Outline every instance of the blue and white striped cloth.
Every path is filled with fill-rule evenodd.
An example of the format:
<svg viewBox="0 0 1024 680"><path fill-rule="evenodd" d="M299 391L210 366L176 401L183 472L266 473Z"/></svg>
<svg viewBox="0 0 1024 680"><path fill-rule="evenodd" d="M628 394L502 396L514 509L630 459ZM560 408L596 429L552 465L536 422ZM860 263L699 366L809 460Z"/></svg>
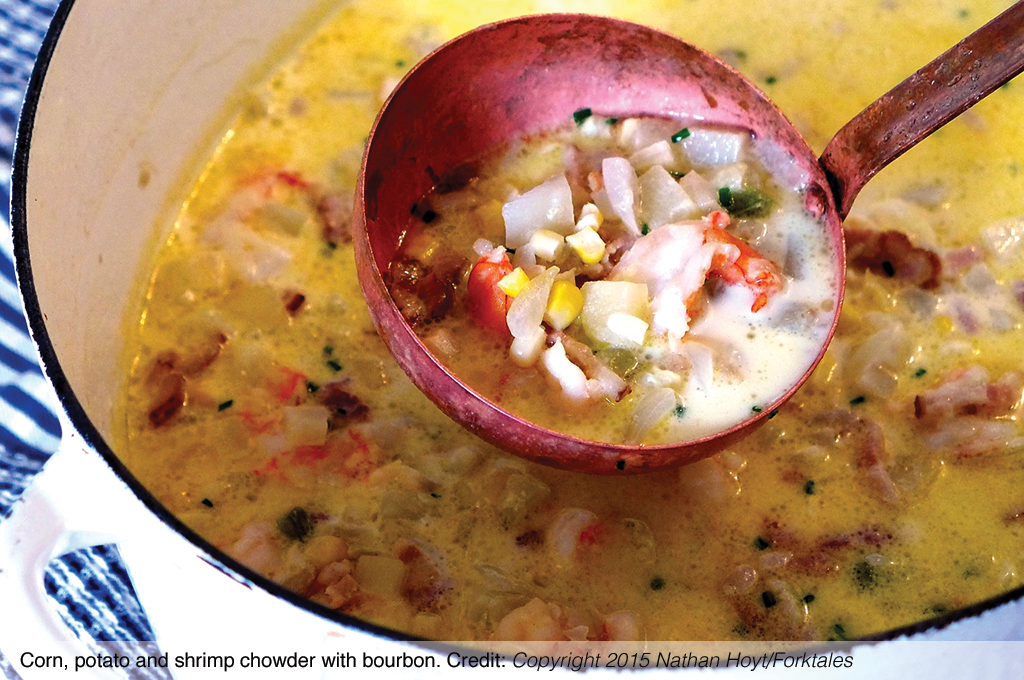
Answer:
<svg viewBox="0 0 1024 680"><path fill-rule="evenodd" d="M0 226L0 522L58 445L61 427L54 413L58 403L38 365L35 350L30 340L16 283L8 220L11 190L11 164L19 113L32 68L58 0L0 0L0 213L4 217ZM153 640L153 636L131 588L128 576L114 546L102 546L70 554L52 563L44 578L53 605L72 630L86 641L131 640ZM0 677L17 678L16 668L3 655L4 640L0 640ZM146 672L143 677L166 677L166 673Z"/></svg>

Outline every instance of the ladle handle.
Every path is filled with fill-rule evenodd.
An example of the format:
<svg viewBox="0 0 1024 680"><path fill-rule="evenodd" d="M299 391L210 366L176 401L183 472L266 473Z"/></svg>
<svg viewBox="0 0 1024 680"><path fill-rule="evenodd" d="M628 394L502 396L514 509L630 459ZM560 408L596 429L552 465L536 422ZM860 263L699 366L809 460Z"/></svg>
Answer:
<svg viewBox="0 0 1024 680"><path fill-rule="evenodd" d="M831 183L840 217L845 218L862 187L878 172L920 141L1020 73L1024 70L1024 0L1021 0L875 101L843 127L827 145L819 161Z"/></svg>

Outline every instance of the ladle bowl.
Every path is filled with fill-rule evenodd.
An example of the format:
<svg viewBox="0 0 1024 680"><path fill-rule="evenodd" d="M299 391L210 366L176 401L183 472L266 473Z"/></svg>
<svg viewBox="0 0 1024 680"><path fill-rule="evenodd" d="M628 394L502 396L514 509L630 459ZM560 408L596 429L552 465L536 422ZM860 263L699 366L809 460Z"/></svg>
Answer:
<svg viewBox="0 0 1024 680"><path fill-rule="evenodd" d="M711 54L655 29L611 18L572 14L553 14L522 17L480 27L442 46L412 69L387 100L371 131L357 187L353 229L358 276L368 307L381 335L402 369L447 415L492 444L537 463L586 473L631 474L684 465L717 453L755 430L804 383L824 355L838 320L846 275L842 220L859 188L879 169L928 133L914 137L920 123L894 142L892 132L865 146L840 137L862 117L858 117L833 140L831 162L819 161L802 136L775 105L743 76ZM437 185L466 173L466 165L523 136L566 126L575 111L589 108L598 115L667 117L706 125L748 130L768 154L764 164L788 186L803 186L806 207L819 219L832 247L838 281L830 329L816 357L799 380L760 412L723 431L689 441L655 445L614 444L582 439L541 427L500 408L452 374L415 334L389 293L384 277L405 233L413 224L412 208ZM918 110L936 128L976 101L980 95L953 113L938 115L925 105ZM887 108L868 127L885 127Z"/></svg>

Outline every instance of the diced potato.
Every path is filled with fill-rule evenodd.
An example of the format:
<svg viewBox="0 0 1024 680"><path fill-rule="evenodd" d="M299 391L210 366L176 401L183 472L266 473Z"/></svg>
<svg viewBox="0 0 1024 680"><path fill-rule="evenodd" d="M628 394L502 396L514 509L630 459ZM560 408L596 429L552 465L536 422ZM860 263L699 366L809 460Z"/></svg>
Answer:
<svg viewBox="0 0 1024 680"><path fill-rule="evenodd" d="M690 171L679 182L680 187L684 189L688 195L694 200L700 210L705 212L720 209L717 192L716 188L704 177L696 171Z"/></svg>
<svg viewBox="0 0 1024 680"><path fill-rule="evenodd" d="M650 306L647 285L624 281L593 281L584 284L582 290L584 300L581 318L584 330L591 339L617 347L630 347L634 344L609 327L609 317L616 313L630 315L646 323L650 318Z"/></svg>
<svg viewBox="0 0 1024 680"><path fill-rule="evenodd" d="M661 165L655 165L639 179L642 198L642 217L651 229L681 220L695 218L701 213L696 203L670 174Z"/></svg>
<svg viewBox="0 0 1024 680"><path fill-rule="evenodd" d="M404 573L404 565L399 559L386 556L364 555L358 559L355 570L355 578L359 584L360 589L387 598L395 598L399 596L399 591Z"/></svg>
<svg viewBox="0 0 1024 680"><path fill-rule="evenodd" d="M747 171L747 165L744 163L733 163L717 168L711 180L711 184L716 187L727 187L733 191L738 191L744 188Z"/></svg>
<svg viewBox="0 0 1024 680"><path fill-rule="evenodd" d="M314 405L284 407L284 426L290 447L309 446L322 446L326 440L330 412L326 407Z"/></svg>
<svg viewBox="0 0 1024 680"><path fill-rule="evenodd" d="M524 368L533 365L537 360L545 347L547 335L542 326L537 325L532 331L513 339L510 348L510 358L517 365Z"/></svg>
<svg viewBox="0 0 1024 680"><path fill-rule="evenodd" d="M637 151L663 140L669 140L674 133L678 131L680 125L678 121L665 118L647 117L643 118L630 118L622 122L620 128L620 144L631 151Z"/></svg>
<svg viewBox="0 0 1024 680"><path fill-rule="evenodd" d="M511 297L516 297L525 285L529 282L529 278L522 268L517 267L510 273L501 279L497 285L505 294Z"/></svg>
<svg viewBox="0 0 1024 680"><path fill-rule="evenodd" d="M641 149L630 156L629 161L637 171L643 171L654 166L659 165L663 166L673 164L675 158L670 144L668 140L663 139Z"/></svg>
<svg viewBox="0 0 1024 680"><path fill-rule="evenodd" d="M691 135L680 142L687 158L692 164L700 166L714 166L737 162L745 145L750 139L749 133L710 129L695 128L690 127Z"/></svg>
<svg viewBox="0 0 1024 680"><path fill-rule="evenodd" d="M630 314L616 312L608 316L607 328L609 332L619 337L621 341L616 345L631 344L638 347L643 345L649 325L646 321Z"/></svg>
<svg viewBox="0 0 1024 680"><path fill-rule="evenodd" d="M555 330L563 330L571 324L579 315L582 310L584 302L582 293L571 280L558 279L553 282L544 318Z"/></svg>
<svg viewBox="0 0 1024 680"><path fill-rule="evenodd" d="M575 223L571 189L565 176L558 175L526 192L503 206L502 213L505 223L505 246L515 249L527 244L534 232L544 229L563 235L574 233Z"/></svg>
<svg viewBox="0 0 1024 680"><path fill-rule="evenodd" d="M604 257L606 245L594 228L587 227L571 235L565 237L565 241L579 257L584 264L590 265L599 263Z"/></svg>

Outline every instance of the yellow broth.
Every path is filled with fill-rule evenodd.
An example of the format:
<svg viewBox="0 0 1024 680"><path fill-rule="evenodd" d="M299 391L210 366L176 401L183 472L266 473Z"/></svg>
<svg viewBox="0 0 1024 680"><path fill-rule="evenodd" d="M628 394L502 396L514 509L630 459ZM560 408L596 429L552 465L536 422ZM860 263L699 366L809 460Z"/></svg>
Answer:
<svg viewBox="0 0 1024 680"><path fill-rule="evenodd" d="M946 266L940 288L925 292L895 276L852 270L839 331L827 358L795 399L760 431L716 458L676 471L626 478L578 476L524 463L476 440L443 417L404 377L376 335L358 290L350 243L327 244L319 205L351 194L363 142L384 90L431 47L478 24L514 14L556 10L604 12L663 28L730 59L781 105L817 150L849 118L876 96L1002 9L999 2L648 2L630 4L557 2L347 4L259 84L184 199L174 230L156 259L141 318L132 321L120 418L127 434L118 446L131 470L167 507L201 535L287 586L327 602L320 575L332 563L356 582L328 604L392 628L442 639L489 638L507 615L535 599L560 607L560 624L581 623L590 638L608 634L605 615L628 611L645 639L853 638L905 625L987 598L1021 585L1023 482L1018 403L970 405L947 418L915 417L915 399L957 379L956 371L977 365L1018 393L1022 312L1012 286L1024 277L1020 250L999 258L985 249L985 229L1024 212L1018 177L1024 164L1023 86L1012 82L879 175L859 199L850 228L900 231L945 259L979 253L984 270ZM349 401L318 445L321 427L287 429L284 408L321 403L332 381L369 410L362 413ZM956 423L998 426L998 445L966 452L977 437L938 441L935 431ZM559 525L574 508L585 520L567 537Z"/></svg>

